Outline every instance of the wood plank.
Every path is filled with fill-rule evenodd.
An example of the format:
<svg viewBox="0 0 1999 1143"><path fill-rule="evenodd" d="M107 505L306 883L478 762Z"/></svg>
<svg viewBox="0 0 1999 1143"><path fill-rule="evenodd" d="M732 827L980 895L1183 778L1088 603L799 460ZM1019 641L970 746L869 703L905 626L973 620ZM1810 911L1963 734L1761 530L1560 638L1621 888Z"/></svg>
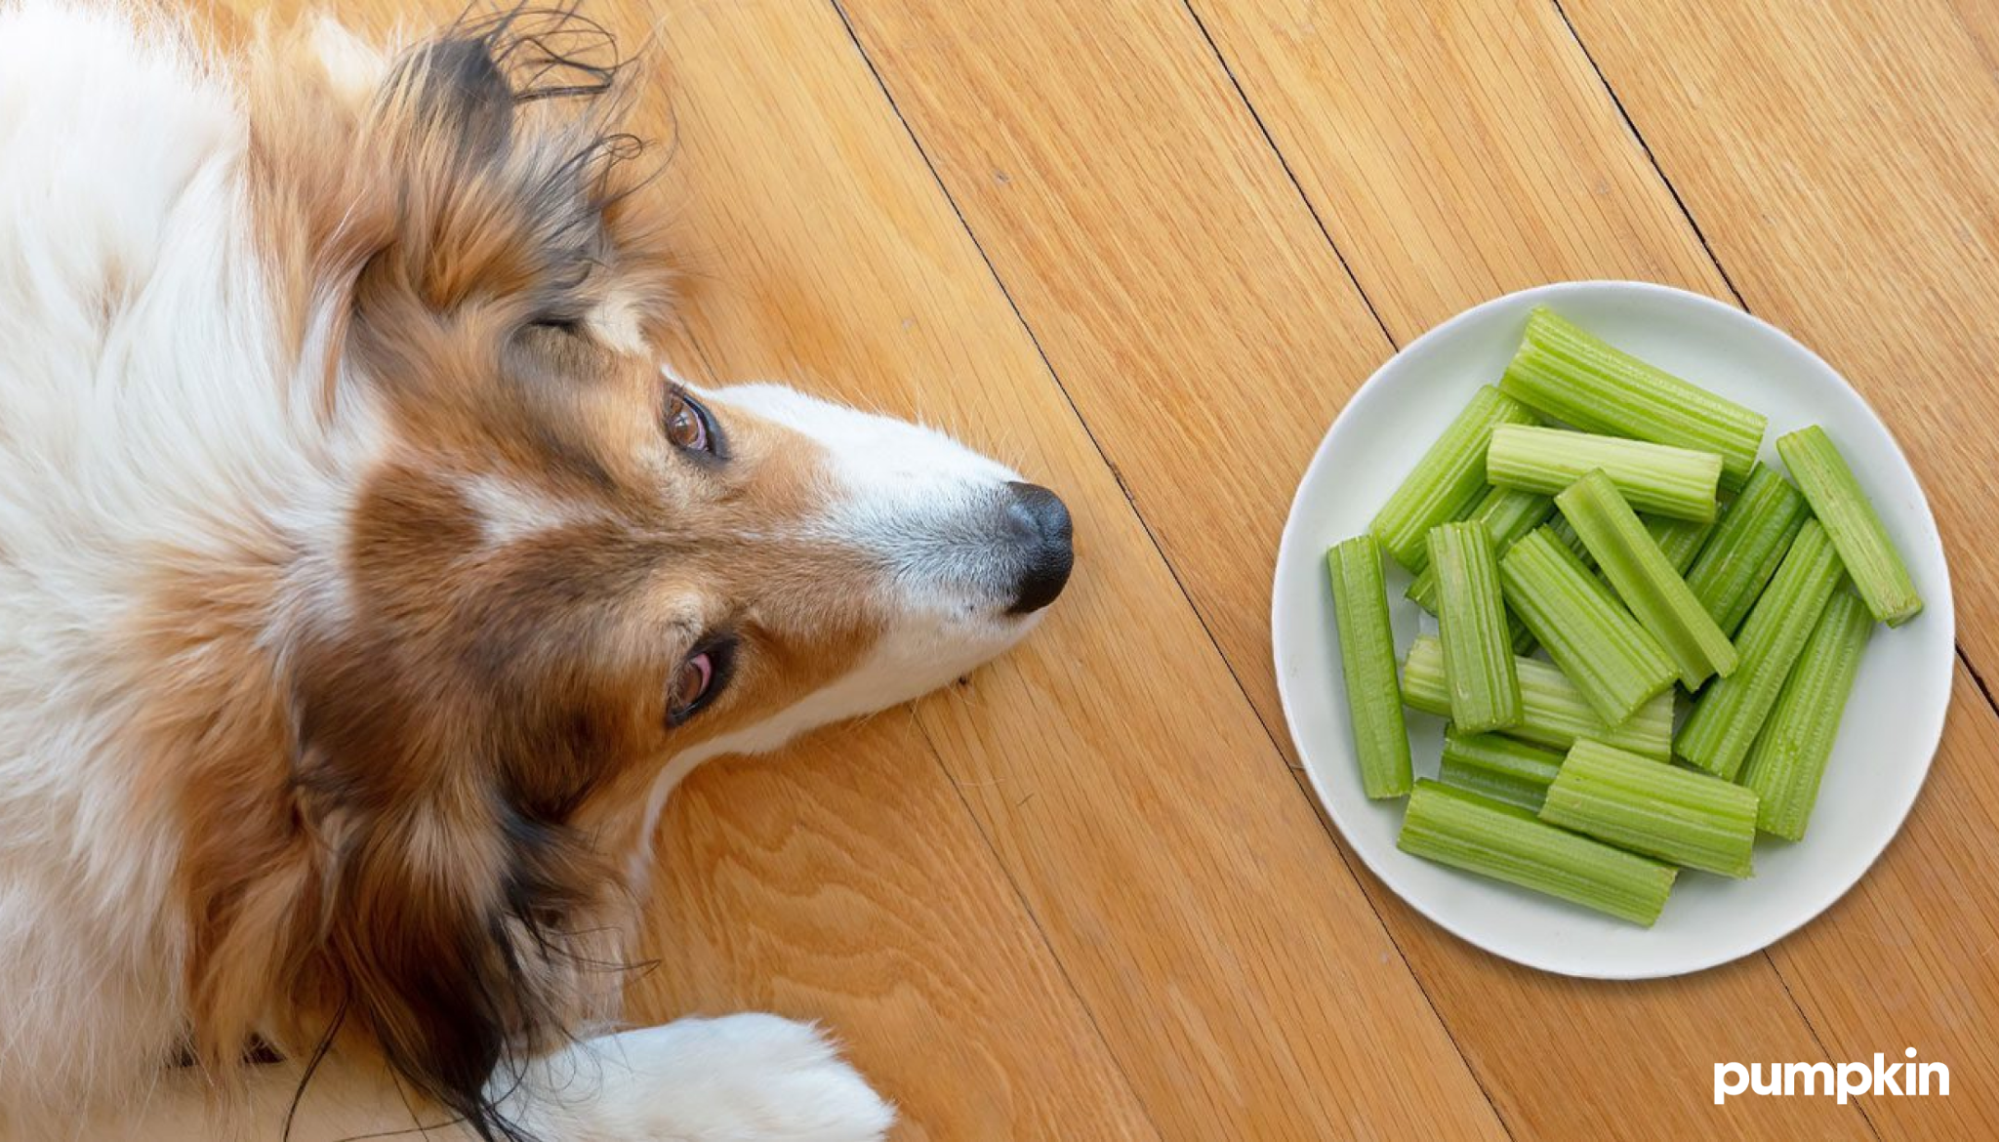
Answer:
<svg viewBox="0 0 1999 1143"><path fill-rule="evenodd" d="M1418 330L1482 295L1474 271L1466 293L1403 291L1395 273L1376 274L1377 265L1395 266L1412 230L1428 234L1445 220L1424 215L1433 199L1396 195L1376 171L1361 170L1369 147L1351 148L1324 127L1367 112L1366 90L1382 76L1354 77L1349 69L1312 69L1313 43L1280 20L1258 29L1238 27L1259 6L1220 5L1211 16L1210 29L1316 204L1329 215L1367 215L1370 196L1390 206L1413 199L1419 207L1377 220L1397 228L1386 237L1371 226L1337 235L1354 253L1350 260L1392 330ZM1582 91L1596 86L1588 64L1574 49L1526 54L1489 25L1453 39L1451 76L1483 76L1457 114L1480 118L1480 128L1456 138L1456 153L1435 156L1420 172L1420 184L1449 186L1461 180L1461 155L1481 153L1484 139L1522 123L1526 127L1501 150L1514 154L1541 138L1554 139L1572 176L1543 183L1514 179L1505 198L1505 211L1519 218L1523 201L1546 213L1539 225L1531 217L1511 228L1486 222L1470 230L1483 237L1519 230L1547 234L1551 218L1594 238L1582 247L1536 243L1523 253L1549 261L1535 272L1552 278L1644 273L1652 255L1640 255L1634 269L1618 267L1633 243L1617 239L1631 213L1609 206L1618 225L1594 219L1588 206L1604 199L1604 185L1592 172L1619 163L1618 154L1599 156L1578 164L1562 123L1590 110L1553 112L1545 77L1565 73L1583 77ZM1967 966L1971 979L1943 977L1937 995L1971 999L1982 1010L1989 1010L1994 992L1984 966L1990 963L1984 909L1963 910L1940 900L1913 931L1906 921L1882 932L1894 940L1861 940L1876 929L1830 918L1779 949L1775 959L1794 993L1800 997L1839 1058L1865 1058L1872 1050L1857 1037L1832 1037L1822 1010L1878 991L1858 982L1877 975L1934 974L1935 963ZM1933 817L1953 821L1963 815L1961 807L1990 795L1975 776L1989 752L1978 747L1995 725L1980 703L1959 703L1937 768L1938 776L1909 828L1912 837L1936 833ZM1932 898L1939 881L1903 857L1907 841L1893 852L1850 906L1865 913L1864 901ZM1634 234L1648 246L1672 241L1682 253L1698 250L1699 237L1674 207ZM1670 191L1649 172L1636 145L1621 146L1622 166L1638 176L1625 197L1671 203ZM1542 25L1560 48L1561 15L1552 7L1517 4L1505 20ZM1694 278L1664 277L1683 286L1725 296L1712 265L1696 265ZM1383 21L1457 23L1457 11L1399 9ZM1822 952L1805 968L1793 951L1826 940L1854 954L1842 963ZM1400 60L1425 53L1395 38L1370 42L1362 53L1382 52ZM1748 84L1739 122L1755 123L1763 105L1755 82ZM1347 44L1365 30L1351 22L1312 28ZM1474 193L1450 203L1452 212L1480 213L1490 196ZM1499 94L1508 81L1537 84L1533 97L1508 99ZM1498 265L1504 260L1484 255L1443 261L1451 267ZM1607 97L1591 101L1599 121L1617 114ZM1403 94L1428 89L1440 77L1414 78ZM1966 854L1973 869L1990 865L1989 851ZM1591 137L1611 139L1625 136L1620 121L1615 131L1592 129ZM1897 1002L1896 1013L1908 1028L1907 1003ZM1518 284L1500 278L1490 284L1492 292ZM1349 149L1359 154L1353 165L1337 161ZM1481 159L1479 170L1507 169ZM1969 687L1969 676L1959 671L1959 690ZM1647 51L1671 40L1647 40ZM1497 60L1496 70L1477 63ZM1506 260L1524 252L1507 249Z"/></svg>
<svg viewBox="0 0 1999 1143"><path fill-rule="evenodd" d="M1050 7L989 3L911 4L845 0L857 34L1031 328L1270 725L1279 724L1266 648L1268 572L1291 487L1336 406L1391 348L1367 314L1191 19L1169 7L1135 3ZM1459 945L1375 886L1376 903L1511 1128L1523 1134L1785 1134L1844 1137L1868 1132L1852 1107L1739 1103L1718 1109L1703 1098L1716 1060L1818 1058L1819 1048L1768 963L1757 960L1688 980L1638 986L1565 981L1519 969ZM1384 200L1440 193L1433 175L1464 151L1444 104L1555 102L1558 121L1603 124L1602 93L1574 53L1554 72L1570 79L1525 97L1515 89L1517 62L1559 55L1561 28L1466 3L1433 25L1417 17L1373 50L1350 21L1377 18L1341 5L1315 11L1316 48L1360 91L1400 90L1399 111L1341 142L1377 165L1353 177ZM1554 233L1572 210L1597 209L1601 235L1648 228L1640 252L1596 274L1678 266L1698 286L1720 284L1691 245L1655 217L1671 204L1616 147L1632 145L1620 129L1573 165L1590 177L1549 168L1516 175L1519 186L1561 185L1543 201L1524 189L1510 206ZM1422 306L1451 311L1536 275L1586 273L1587 246L1571 245L1531 269L1510 266L1514 239L1495 226L1476 227L1500 244L1454 260L1453 276L1403 285L1390 329L1422 329ZM1486 61L1405 79L1401 88L1370 70L1466 59ZM1386 244L1362 277L1436 272L1392 257ZM1562 1060L1563 1084L1548 1083L1550 1059ZM1299 117L1338 113L1301 104Z"/></svg>
<svg viewBox="0 0 1999 1143"><path fill-rule="evenodd" d="M1999 87L1991 68L1993 16L1941 3L1834 7L1806 13L1781 6L1589 3L1571 5L1575 24L1750 306L1808 341L1860 388L1906 444L1936 511L1952 567L1962 654L1987 680L1994 678L1999 561L1987 496L1993 484L1988 428L1999 408L1990 379L1999 362L1999 168L1983 126L1999 116ZM1991 764L1999 723L1968 671L1960 667L1945 745L1903 837L1834 915L1776 949L1777 960L1837 1058L1861 1058L1910 1046L1968 1076L1990 1075L1999 1065L1999 1047L1986 1032L1999 1017L1998 916L1999 841L1990 828L1999 789ZM1944 1099L1870 1101L1869 1111L1886 1132L1917 1135L1989 1134L1999 1122L1999 1092L1974 1081Z"/></svg>
<svg viewBox="0 0 1999 1143"><path fill-rule="evenodd" d="M1952 5L1941 0L1809 9L1742 4L1583 2L1570 5L1578 28L1753 311L1793 332L1824 355L1862 391L1904 443L1938 517L1953 572L1961 643L1973 667L1988 680L1999 678L1999 545L1993 544L1988 481L1965 477L1990 470L1989 427L1999 415L1999 390L1988 383L1999 363L1999 158L1987 127L1999 117L1999 81ZM1646 54L1670 49L1671 68Z"/></svg>
<svg viewBox="0 0 1999 1143"><path fill-rule="evenodd" d="M899 1104L898 1138L1148 1137L1156 1134L909 713L905 708L857 726L835 728L775 757L713 763L674 796L659 839L658 869L645 952L658 966L630 990L631 1007L660 1018L754 1008L819 1019L839 1036L856 1065Z"/></svg>
<svg viewBox="0 0 1999 1143"><path fill-rule="evenodd" d="M1999 785L1988 779L1994 757L1999 757L1999 722L1966 670L1957 672L1948 737L1916 812L1874 870L1823 918L1774 948L1773 957L1836 1061L1870 1060L1877 1051L1896 1061L1906 1047L1917 1047L1921 1060L1945 1062L1953 1074L1950 1098L1868 1098L1864 1104L1873 1122L1887 1138L1981 1138L1999 1132L1999 1097L1990 1080L1999 1066L1992 1030L1999 1020L1999 847L1992 844L1992 823L1999 820Z"/></svg>
<svg viewBox="0 0 1999 1143"><path fill-rule="evenodd" d="M1394 339L1401 344L1479 300L1544 282L1595 277L1659 281L1726 299L1728 289L1575 44L1558 11L1546 0L1504 0L1481 3L1321 5L1311 0L1194 0L1191 5Z"/></svg>
<svg viewBox="0 0 1999 1143"><path fill-rule="evenodd" d="M670 801L658 846L654 891L645 913L643 956L657 963L629 989L627 1016L638 1024L757 1008L822 1022L839 1036L856 1065L900 1107L896 1138L963 1138L1081 1134L1101 1138L1150 1138L1158 1135L911 713L905 709L822 734L770 758L710 765L696 774ZM340 18L362 28L421 27L400 5L341 4ZM287 19L295 9L246 4L240 16L225 8L206 14L221 35L238 36L258 9ZM640 12L598 10L633 44L651 31ZM634 127L654 139L667 136L664 110L656 101L639 110ZM458 15L458 4L438 2L427 17L440 25ZM684 345L676 356L698 369L697 355Z"/></svg>
<svg viewBox="0 0 1999 1143"><path fill-rule="evenodd" d="M996 850L1156 1125L1169 1135L1497 1134L1498 1123L1244 701L1092 443L1046 370L830 6L674 4L665 9L658 44L681 130L673 185L684 225L708 253L689 305L689 327L723 376L784 376L903 412L925 412L1061 490L1077 515L1081 559L1076 581L1037 637L974 684L918 705L918 717L979 814ZM1213 680L1213 691L1189 698L1186 680Z"/></svg>

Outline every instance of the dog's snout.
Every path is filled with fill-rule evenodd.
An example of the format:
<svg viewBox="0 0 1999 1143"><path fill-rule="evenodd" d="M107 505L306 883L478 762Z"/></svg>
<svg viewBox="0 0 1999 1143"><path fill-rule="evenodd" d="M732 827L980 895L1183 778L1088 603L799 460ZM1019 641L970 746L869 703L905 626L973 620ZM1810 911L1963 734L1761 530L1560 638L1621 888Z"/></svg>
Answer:
<svg viewBox="0 0 1999 1143"><path fill-rule="evenodd" d="M1073 566L1073 524L1063 500L1046 488L1025 482L1008 482L1006 509L1010 526L1025 549L1009 613L1026 614L1045 608L1062 592Z"/></svg>

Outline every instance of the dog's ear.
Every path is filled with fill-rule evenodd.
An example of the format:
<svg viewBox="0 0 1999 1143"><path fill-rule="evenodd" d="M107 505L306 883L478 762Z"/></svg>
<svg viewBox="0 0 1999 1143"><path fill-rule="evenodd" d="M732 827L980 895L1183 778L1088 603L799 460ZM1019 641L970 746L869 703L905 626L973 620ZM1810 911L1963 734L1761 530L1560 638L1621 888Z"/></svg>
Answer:
<svg viewBox="0 0 1999 1143"><path fill-rule="evenodd" d="M490 36L451 35L424 46L404 62L399 81L416 117L410 126L418 132L436 136L436 143L461 152L472 166L502 162L510 149L516 94L495 55L495 42Z"/></svg>
<svg viewBox="0 0 1999 1143"><path fill-rule="evenodd" d="M395 655L352 646L323 652L298 699L299 754L296 783L316 833L340 839L330 857L313 992L331 999L346 1034L370 1041L401 1077L488 1137L518 1134L499 1107L511 1077L534 1055L554 1049L594 1002L614 994L616 979L599 970L608 952L596 946L604 897L619 881L583 834L558 819L538 816L492 755L505 748L479 718L453 716L475 700L446 688L391 684L381 676L399 670Z"/></svg>
<svg viewBox="0 0 1999 1143"><path fill-rule="evenodd" d="M458 804L452 798L380 815L360 831L355 849L341 861L327 952L350 1018L377 1043L387 1063L420 1091L465 1118L471 1129L488 1138L519 1135L497 1105L531 1054L554 1048L564 1026L569 970L556 950L570 879L543 865L554 853L538 846L533 830L496 805Z"/></svg>
<svg viewBox="0 0 1999 1143"><path fill-rule="evenodd" d="M250 114L249 175L264 246L289 319L286 334L298 352L315 354L323 411L334 411L346 356L360 350L369 375L385 383L451 382L453 370L492 373L492 351L529 325L596 329L604 343L635 350L666 338L674 275L656 211L637 192L660 166L620 124L631 97L630 70L605 28L569 10L519 8L495 17L465 21L391 59L324 21L260 33L249 54L245 98Z"/></svg>
<svg viewBox="0 0 1999 1143"><path fill-rule="evenodd" d="M482 1137L516 1137L520 1131L499 1108L509 1079L532 1055L558 1045L585 991L571 925L588 925L592 893L609 880L579 839L557 825L536 825L516 810L476 754L476 741L384 698L409 689L354 687L351 673L295 698L292 772L281 793L246 781L241 793L210 781L188 865L193 941L190 982L195 1048L212 1076L238 1083L240 1054L255 1034L275 1031L295 1058L308 1063L336 1041L376 1053L415 1090L458 1115ZM265 798L286 802L281 814Z"/></svg>
<svg viewBox="0 0 1999 1143"><path fill-rule="evenodd" d="M380 167L394 205L391 235L363 274L357 304L387 316L412 299L431 314L451 316L473 309L513 322L575 323L614 288L631 289L635 280L656 275L662 263L651 237L620 206L644 179L632 161L644 150L635 137L616 129L626 100L615 44L601 27L574 13L540 16L521 11L454 29L403 57L386 81L366 132L380 149Z"/></svg>

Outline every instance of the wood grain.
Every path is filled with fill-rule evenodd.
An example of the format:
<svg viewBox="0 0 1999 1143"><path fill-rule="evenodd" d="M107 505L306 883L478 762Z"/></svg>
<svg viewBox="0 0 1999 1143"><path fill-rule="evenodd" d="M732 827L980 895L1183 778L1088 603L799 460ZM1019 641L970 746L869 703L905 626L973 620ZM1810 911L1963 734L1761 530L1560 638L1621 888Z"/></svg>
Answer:
<svg viewBox="0 0 1999 1143"><path fill-rule="evenodd" d="M816 1018L837 1032L857 1065L900 1104L899 1138L1030 1137L1146 1138L1155 1131L970 818L906 709L855 726L832 729L780 756L716 763L676 794L657 844L660 879L645 952L658 966L630 991L634 1011L652 1019L753 1008Z"/></svg>
<svg viewBox="0 0 1999 1143"><path fill-rule="evenodd" d="M1945 1062L1954 1076L1950 1098L1869 1097L1864 1103L1872 1121L1887 1138L1977 1138L1991 1135L1999 1121L1999 1094L1991 1084L1999 1058L1991 1031L1999 1014L1999 845L1993 845L1992 823L1999 818L1999 785L1990 780L1991 761L1999 755L1999 722L1966 671L1958 671L1950 714L1951 729L1922 797L1901 834L1865 879L1822 918L1776 947L1772 955L1835 1060L1870 1060L1877 1051L1893 1061L1906 1047L1917 1047L1921 1060Z"/></svg>
<svg viewBox="0 0 1999 1143"><path fill-rule="evenodd" d="M1208 27L1321 216L1361 221L1334 233L1388 328L1405 337L1486 296L1536 280L1633 274L1728 298L1730 288L1574 42L1558 9L1537 4L1434 6L1368 13L1281 4L1215 5ZM1930 906L1881 930L1822 921L1776 951L1775 962L1830 1058L1853 1059L1919 1042L1973 1073L1991 1073L1990 1043L1964 1040L1962 1011L1999 1012L1992 972L1989 879L1937 879L1904 841L1854 896L1895 914L1904 895ZM1770 139L1709 131L1697 145L1704 156L1749 155L1801 137L1793 125L1827 122L1827 101L1772 109L1764 64L1796 59L1788 45L1822 42L1824 29L1810 19L1790 25L1716 28L1735 55L1705 72L1740 103L1724 111L1719 91L1697 90L1698 104L1671 103L1688 121L1767 133ZM1985 741L1996 725L1984 703L1960 701L1909 835L1954 838L1958 865L1989 869L1999 846L1971 823L1992 797ZM1865 1106L1887 1130L1945 1134L1993 1113L1990 1103L1957 1101ZM1633 66L1652 76L1677 74L1676 18L1715 28L1712 7L1649 18L1625 45ZM1855 118L1882 93L1856 93L1848 77L1869 68L1821 46L1808 70L1813 84L1842 91ZM1393 122L1367 94L1396 84L1395 113L1426 121L1468 122L1435 147L1398 143ZM1869 207L1858 205L1852 217L1806 222L1792 241L1822 258L1848 243ZM1803 299L1842 293L1833 280L1781 259L1770 276ZM1819 324L1827 336L1866 340L1880 334L1881 318L1849 308ZM1808 145L1785 154L1784 186L1801 173L1821 170L1835 187L1848 176ZM1964 54L1905 42L1884 57L1945 69L1965 67ZM1468 216L1470 247L1448 258L1426 248L1427 237ZM1740 285L1760 272L1737 262L1781 256L1768 248L1733 255L1723 246L1723 265ZM1726 225L1758 232L1750 201L1715 203ZM1388 60L1382 68L1324 66L1335 44L1357 46L1354 60ZM1854 983L1871 977L1929 982L1888 992ZM1949 35L1948 15L1936 10L1920 22L1926 36ZM1357 139L1350 124L1373 115L1385 133ZM1899 193L1885 180L1863 197L1884 202ZM1870 35L1843 40L1847 52L1885 42ZM1649 272L1663 249L1671 256L1669 273ZM1863 278L1886 269L1856 262L1849 273ZM1544 46L1530 50L1517 42L1529 27ZM1449 60L1445 67L1418 70L1411 60ZM1938 897L1939 884L1960 885L1957 898ZM1941 259L1929 256L1914 265L1934 274ZM1548 236L1522 248L1514 234ZM1924 401L1935 386L1903 390ZM1990 213L1990 191L1971 211ZM1773 318L1804 333L1790 315Z"/></svg>
<svg viewBox="0 0 1999 1143"><path fill-rule="evenodd" d="M1546 282L1597 277L1658 281L1726 299L1727 287L1549 0L1327 5L1311 0L1193 0L1192 7L1398 345L1481 299Z"/></svg>
<svg viewBox="0 0 1999 1143"><path fill-rule="evenodd" d="M1999 166L1986 128L1999 114L1999 85L1992 70L1991 12L1932 3L1838 6L1808 13L1784 7L1591 3L1572 5L1577 27L1749 306L1813 344L1869 398L1904 443L1938 517L1954 577L1961 656L1986 680L1995 678L1994 608L1999 605L1989 492L1994 487L1989 436L1999 401L1990 381L1999 356ZM1961 666L1944 747L1902 838L1838 910L1776 950L1775 957L1837 1057L1861 1059L1911 1046L1965 1074L1989 1077L1999 1065L1999 1047L1987 1032L1999 1015L1998 840L1991 829L1999 786L1991 764L1999 721L1969 670ZM1999 1123L1999 1092L1974 1080L1945 1100L1870 1100L1869 1112L1889 1134L1960 1135ZM1644 55L1666 26L1676 28L1671 71L1651 66Z"/></svg>
<svg viewBox="0 0 1999 1143"><path fill-rule="evenodd" d="M1868 397L1906 446L1938 517L1953 571L1959 639L1972 666L1987 679L1999 678L1999 545L1991 544L1990 482L1966 476L1990 471L1990 427L1999 416L1999 324L1992 321L1999 290L1999 149L1992 148L1990 125L1999 119L1999 82L1979 45L1946 2L1806 7L1754 4L1604 3L1582 0L1571 5L1576 24L1752 310L1794 332L1831 361ZM1671 28L1672 67L1658 67L1647 58Z"/></svg>
<svg viewBox="0 0 1999 1143"><path fill-rule="evenodd" d="M1498 1123L1257 721L1112 477L830 6L685 4L666 7L658 41L680 128L675 183L681 220L711 253L687 320L706 357L723 377L788 376L824 391L945 422L1063 492L1076 515L1081 557L1077 579L1036 638L974 682L917 707L920 720L1154 1123L1167 1135L1497 1134Z"/></svg>
<svg viewBox="0 0 1999 1143"><path fill-rule="evenodd" d="M1190 17L1175 5L1133 0L1094 4L841 0L862 45L1109 461L1269 726L1282 726L1268 654L1270 569L1295 482L1343 402L1391 348Z"/></svg>
<svg viewBox="0 0 1999 1143"><path fill-rule="evenodd" d="M1391 347L1363 310L1275 157L1239 147L1257 129L1192 20L1173 8L1135 2L1057 9L994 3L843 0L858 36L1070 394L1270 725L1279 727L1263 617L1277 532L1303 459L1317 443L1324 423L1290 412L1351 391ZM1511 1129L1528 1135L1800 1133L1839 1138L1868 1131L1852 1107L1743 1101L1721 1108L1687 1093L1707 1090L1714 1062L1735 1058L1816 1059L1823 1053L1774 972L1760 960L1688 980L1636 987L1561 981L1467 950L1377 887L1371 896ZM1588 260L1592 246L1569 246L1532 268L1509 263L1518 241L1495 217L1507 209L1553 231L1574 211L1594 209L1606 237L1645 225L1646 246L1685 267L1695 287L1721 285L1648 167L1615 152L1635 146L1624 132L1575 141L1571 170L1538 170L1503 200L1484 182L1461 203L1433 176L1467 148L1454 134L1410 132L1408 123L1456 123L1445 104L1467 101L1463 67L1421 72L1428 61L1476 58L1484 102L1503 107L1518 61L1563 58L1567 85L1546 81L1536 96L1559 121L1615 123L1615 114L1559 19L1530 20L1470 3L1433 22L1411 16L1369 45L1363 13L1315 9L1316 52L1342 46L1341 81L1363 91L1400 86L1399 118L1382 116L1377 139L1348 117L1341 153L1315 159L1327 171L1351 152L1373 157L1353 178L1381 199L1433 198L1427 212L1483 217L1492 248L1439 267L1387 257L1398 237L1389 231L1369 261L1348 256L1360 277L1407 283L1393 310L1376 303L1391 329L1423 329L1418 303L1451 312L1543 273L1580 278L1630 272L1651 254ZM1286 29L1231 5L1239 37L1281 39ZM1188 448L1229 460L1222 475L1187 463ZM1509 126L1508 149L1532 145L1541 127ZM1564 1059L1565 1086L1548 1086L1547 1059ZM1336 113L1301 103L1291 117L1324 121ZM1688 1011L1734 1012L1728 1023L1687 1019ZM1329 199L1321 217L1338 217L1345 205ZM1256 598L1254 624L1236 609ZM1634 1074L1629 1059L1656 1061Z"/></svg>
<svg viewBox="0 0 1999 1143"><path fill-rule="evenodd" d="M679 364L710 379L773 378L947 426L1066 494L1079 520L1078 580L1030 644L965 686L779 753L698 773L668 810L647 937L659 965L631 989L641 1019L760 1007L827 1021L904 1113L903 1136L1325 1136L1984 1137L1999 1125L1993 1017L1999 1014L1999 720L1968 669L1960 669L1946 742L1909 827L1860 889L1770 955L1677 981L1614 985L1546 977L1486 957L1438 931L1342 858L1288 768L1268 656L1268 570L1293 483L1327 422L1391 348L1466 305L1537 280L1628 275L1731 296L1799 334L1860 384L1912 449L1951 547L1967 662L1999 679L1998 563L1983 516L1999 349L1995 118L1999 15L1974 0L1800 6L1601 0L1325 4L1311 0L1019 0L603 0L592 8L650 57L639 129L679 144L662 183L693 275ZM1708 1101L1714 1061L1866 1059L1907 1044L1953 1067L1950 1099ZM334 0L341 18L374 28L448 21L455 3ZM302 0L189 0L215 21L297 11Z"/></svg>
<svg viewBox="0 0 1999 1143"><path fill-rule="evenodd" d="M958 1138L1082 1134L1108 1138L1151 1138L1156 1131L914 718L906 708L853 727L835 728L768 759L715 764L697 773L675 795L662 826L643 954L655 964L634 980L628 1016L641 1024L755 1008L823 1022L840 1036L856 1063L899 1106L898 1138ZM343 4L341 19L376 32L450 22L459 6L440 0L423 16L396 5ZM304 4L244 5L203 15L220 34L237 39L255 18L292 19ZM654 140L673 134L665 101L656 97L637 110L633 127ZM656 28L633 11L603 13L628 45L645 42ZM677 354L697 376L706 369L692 346Z"/></svg>

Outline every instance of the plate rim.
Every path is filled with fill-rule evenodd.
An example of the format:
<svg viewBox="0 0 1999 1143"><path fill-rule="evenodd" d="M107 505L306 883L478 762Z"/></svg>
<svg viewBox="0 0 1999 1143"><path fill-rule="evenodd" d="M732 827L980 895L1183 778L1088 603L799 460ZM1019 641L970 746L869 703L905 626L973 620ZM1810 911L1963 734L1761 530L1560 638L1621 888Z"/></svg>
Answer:
<svg viewBox="0 0 1999 1143"><path fill-rule="evenodd" d="M1786 342L1820 367L1850 393L1881 430L1917 492L1921 521L1936 538L1942 582L1925 602L1925 611L1942 616L1955 655L1956 633L1954 599L1948 557L1925 486L1891 426L1860 390L1803 341L1749 310L1697 292L1655 282L1604 278L1546 282L1494 296L1436 323L1384 359L1361 385L1342 403L1302 471L1292 497L1271 572L1271 662L1287 732L1315 798L1340 834L1340 841L1401 901L1460 941L1491 955L1535 970L1577 979L1628 980L1665 979L1709 970L1770 948L1818 919L1865 878L1900 835L1926 784L1949 719L1950 697L1946 695L1929 742L1922 752L1909 796L1898 809L1880 847L1842 884L1837 884L1796 921L1753 946L1692 958L1683 966L1625 971L1546 961L1520 952L1499 950L1470 935L1407 889L1398 871L1376 861L1354 840L1337 804L1306 757L1283 664L1287 636L1279 614L1282 573L1303 526L1300 511L1306 488L1320 465L1327 462L1335 432L1342 420L1374 389L1386 384L1384 376L1399 359L1488 311L1519 302L1595 288L1608 288L1670 298L1715 312L1727 320L1744 321Z"/></svg>

